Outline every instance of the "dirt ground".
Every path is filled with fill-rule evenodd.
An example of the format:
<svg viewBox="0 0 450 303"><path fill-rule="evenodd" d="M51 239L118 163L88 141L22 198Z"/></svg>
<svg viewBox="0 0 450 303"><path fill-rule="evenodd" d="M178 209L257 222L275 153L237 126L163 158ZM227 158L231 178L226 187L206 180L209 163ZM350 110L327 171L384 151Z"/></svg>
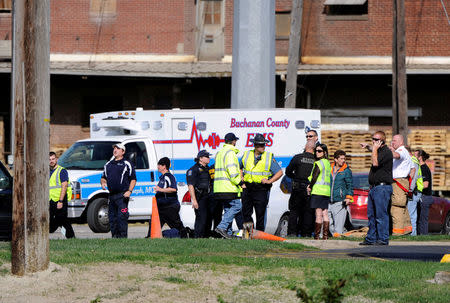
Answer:
<svg viewBox="0 0 450 303"><path fill-rule="evenodd" d="M0 302L30 303L61 302L153 302L220 302L271 302L300 302L293 291L285 288L286 279L303 281L302 273L286 268L276 270L269 273L264 271L248 272L246 268L233 266L164 264L164 265L127 263L106 263L94 265L78 266L73 265L63 266L51 263L48 270L23 277L10 276L10 264L3 264L0 268ZM344 302L362 302L367 303L378 302L361 297L348 297Z"/></svg>

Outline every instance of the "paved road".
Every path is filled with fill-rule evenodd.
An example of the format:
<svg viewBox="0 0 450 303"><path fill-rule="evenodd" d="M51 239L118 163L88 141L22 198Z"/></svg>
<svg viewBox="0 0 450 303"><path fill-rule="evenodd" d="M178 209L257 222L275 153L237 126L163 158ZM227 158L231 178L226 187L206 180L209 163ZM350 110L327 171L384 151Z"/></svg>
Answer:
<svg viewBox="0 0 450 303"><path fill-rule="evenodd" d="M445 254L450 254L450 241L437 241L429 242L407 241L391 241L389 246L359 246L357 241L339 240L329 240L289 239L288 242L295 243L299 243L321 249L320 251L315 250L298 252L267 254L267 256L275 256L295 258L304 258L351 259L356 258L361 259L392 260L409 260L430 261L439 262ZM82 225L74 224L73 226L77 238L111 238L111 233L93 233L87 225ZM148 224L135 223L129 225L128 234L128 238L144 238L148 230ZM59 229L54 233L50 235L50 239L65 239Z"/></svg>

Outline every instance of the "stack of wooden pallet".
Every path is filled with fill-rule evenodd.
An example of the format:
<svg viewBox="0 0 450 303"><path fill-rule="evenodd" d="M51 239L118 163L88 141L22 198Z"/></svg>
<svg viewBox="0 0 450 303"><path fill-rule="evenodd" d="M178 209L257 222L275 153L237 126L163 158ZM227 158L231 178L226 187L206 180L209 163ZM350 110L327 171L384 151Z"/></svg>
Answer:
<svg viewBox="0 0 450 303"><path fill-rule="evenodd" d="M421 148L431 155L430 159L427 162L433 174L433 185L435 189L442 190L450 190L450 130L435 129L431 130L411 130L408 139L408 144L414 149ZM362 149L359 143L364 142L371 143L372 132L366 132L356 131L352 132L346 131L322 131L322 142L328 145L330 152L330 160L335 150L340 149L344 150L347 154L347 162L354 172L368 172L371 165L371 157L370 153ZM386 130L386 144L390 146L392 138L392 130Z"/></svg>
<svg viewBox="0 0 450 303"><path fill-rule="evenodd" d="M321 135L321 143L323 143L327 145L330 158L332 158L336 150L338 150L340 147L341 140L339 131L323 131Z"/></svg>

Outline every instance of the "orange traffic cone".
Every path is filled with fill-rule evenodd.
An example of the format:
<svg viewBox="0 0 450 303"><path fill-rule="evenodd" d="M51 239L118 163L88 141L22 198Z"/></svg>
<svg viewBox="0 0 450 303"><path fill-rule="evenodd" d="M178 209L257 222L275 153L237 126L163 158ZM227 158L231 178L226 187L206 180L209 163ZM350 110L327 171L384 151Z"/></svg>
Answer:
<svg viewBox="0 0 450 303"><path fill-rule="evenodd" d="M152 206L151 226L151 237L152 239L157 238L162 238L162 234L160 222L159 214L157 206L156 197L153 197Z"/></svg>
<svg viewBox="0 0 450 303"><path fill-rule="evenodd" d="M258 239L274 241L284 241L287 239L280 237L267 233L257 230L253 229L253 232L251 238L254 239Z"/></svg>

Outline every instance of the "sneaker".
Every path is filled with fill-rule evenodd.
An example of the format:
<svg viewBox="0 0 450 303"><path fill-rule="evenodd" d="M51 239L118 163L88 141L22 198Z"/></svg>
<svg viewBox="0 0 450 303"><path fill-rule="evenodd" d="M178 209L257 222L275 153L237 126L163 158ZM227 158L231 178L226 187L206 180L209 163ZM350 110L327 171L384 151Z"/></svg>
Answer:
<svg viewBox="0 0 450 303"><path fill-rule="evenodd" d="M231 237L227 232L226 230L220 228L216 228L215 231L217 233L221 236L223 237L221 238L230 239Z"/></svg>
<svg viewBox="0 0 450 303"><path fill-rule="evenodd" d="M389 245L389 243L380 241L377 241L375 244L375 245L380 246L385 246Z"/></svg>
<svg viewBox="0 0 450 303"><path fill-rule="evenodd" d="M359 245L365 246L374 245L375 245L375 242L369 242L365 240L364 241L359 243Z"/></svg>

